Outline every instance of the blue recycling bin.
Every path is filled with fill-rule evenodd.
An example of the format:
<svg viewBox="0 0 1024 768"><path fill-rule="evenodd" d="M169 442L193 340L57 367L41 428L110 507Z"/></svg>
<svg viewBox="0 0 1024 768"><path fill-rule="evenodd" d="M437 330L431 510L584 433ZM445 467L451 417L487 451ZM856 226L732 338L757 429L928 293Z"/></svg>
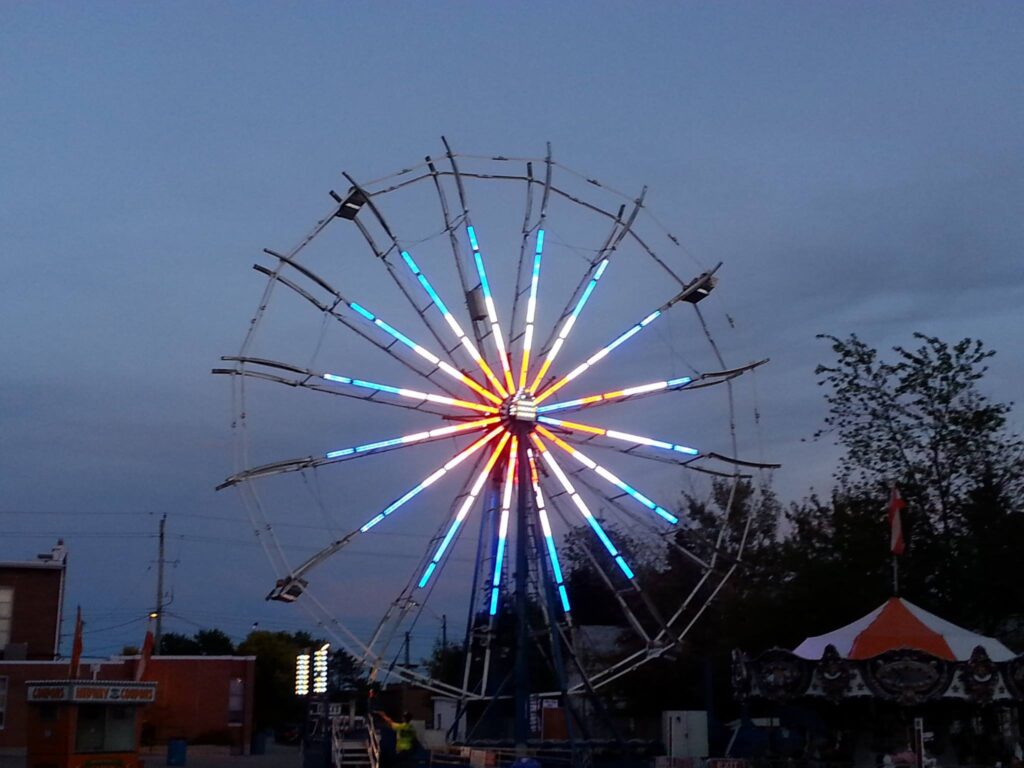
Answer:
<svg viewBox="0 0 1024 768"><path fill-rule="evenodd" d="M183 739L169 739L167 747L167 753L166 764L169 766L185 766L187 761L187 742Z"/></svg>

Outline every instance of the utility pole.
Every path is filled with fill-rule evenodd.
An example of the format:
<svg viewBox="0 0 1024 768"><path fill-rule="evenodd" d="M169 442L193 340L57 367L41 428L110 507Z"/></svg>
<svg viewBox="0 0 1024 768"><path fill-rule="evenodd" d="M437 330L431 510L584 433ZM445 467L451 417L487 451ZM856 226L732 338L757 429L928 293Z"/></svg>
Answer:
<svg viewBox="0 0 1024 768"><path fill-rule="evenodd" d="M442 614L441 618L442 622L442 648L446 650L448 645L447 632L447 619L446 614Z"/></svg>
<svg viewBox="0 0 1024 768"><path fill-rule="evenodd" d="M157 583L155 612L154 654L159 654L162 632L162 622L164 586L165 540L166 513L159 522L159 533Z"/></svg>

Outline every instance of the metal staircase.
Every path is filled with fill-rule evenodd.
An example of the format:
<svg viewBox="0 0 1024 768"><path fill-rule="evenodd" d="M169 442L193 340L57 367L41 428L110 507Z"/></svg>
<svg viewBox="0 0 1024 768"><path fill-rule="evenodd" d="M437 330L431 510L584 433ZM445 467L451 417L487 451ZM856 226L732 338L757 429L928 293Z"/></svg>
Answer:
<svg viewBox="0 0 1024 768"><path fill-rule="evenodd" d="M380 760L379 739L372 721L368 723L365 735L352 731L342 717L331 720L331 768L379 768Z"/></svg>

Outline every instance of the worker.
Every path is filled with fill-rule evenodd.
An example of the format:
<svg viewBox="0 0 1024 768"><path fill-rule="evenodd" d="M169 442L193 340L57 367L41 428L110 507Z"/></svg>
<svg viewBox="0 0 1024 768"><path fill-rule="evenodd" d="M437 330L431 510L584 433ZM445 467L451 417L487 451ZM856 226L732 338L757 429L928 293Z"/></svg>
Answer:
<svg viewBox="0 0 1024 768"><path fill-rule="evenodd" d="M404 712L400 720L393 720L386 713L379 711L375 712L393 732L395 739L395 766L402 766L414 765L416 757L415 753L416 739L415 732L411 723L411 716L409 712Z"/></svg>

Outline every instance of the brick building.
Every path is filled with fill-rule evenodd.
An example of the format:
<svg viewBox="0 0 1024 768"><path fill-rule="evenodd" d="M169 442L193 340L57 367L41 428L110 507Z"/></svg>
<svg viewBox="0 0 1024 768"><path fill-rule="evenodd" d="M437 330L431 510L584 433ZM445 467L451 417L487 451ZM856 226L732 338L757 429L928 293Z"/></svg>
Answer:
<svg viewBox="0 0 1024 768"><path fill-rule="evenodd" d="M192 743L228 744L247 752L252 735L255 656L154 656L149 660L144 679L158 682L156 702L143 712L143 740L147 743L162 744L173 738L183 738ZM124 660L133 667L138 662L133 656Z"/></svg>
<svg viewBox="0 0 1024 768"><path fill-rule="evenodd" d="M53 660L59 652L59 642L63 603L67 553L62 540L47 554L39 555L35 561L23 562L0 562L0 660Z"/></svg>
<svg viewBox="0 0 1024 768"><path fill-rule="evenodd" d="M69 659L60 656L59 640L67 554L61 542L50 554L38 556L36 562L0 562L0 754L24 754L29 703L27 681L65 681L70 673ZM229 745L238 752L247 753L252 735L255 656L154 656L146 663L143 680L157 682L156 700L141 711L143 743L162 744L173 738L183 738L192 743ZM133 680L140 660L138 656L101 659L82 658L78 678L118 681Z"/></svg>

